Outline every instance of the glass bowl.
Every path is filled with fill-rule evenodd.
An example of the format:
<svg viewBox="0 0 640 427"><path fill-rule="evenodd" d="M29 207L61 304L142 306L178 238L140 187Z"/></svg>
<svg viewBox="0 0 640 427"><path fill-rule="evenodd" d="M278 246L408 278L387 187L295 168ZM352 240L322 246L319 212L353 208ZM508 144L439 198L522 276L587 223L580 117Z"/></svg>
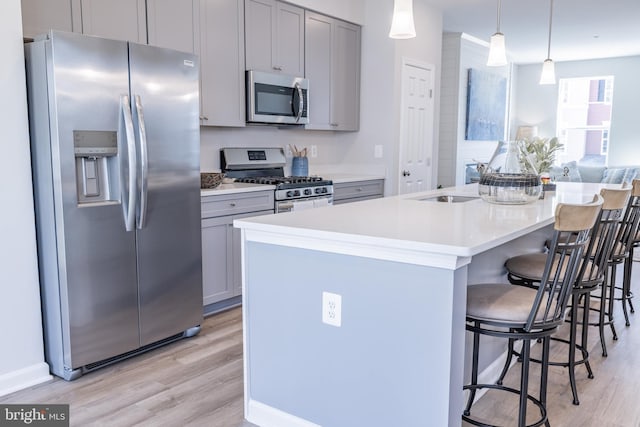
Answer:
<svg viewBox="0 0 640 427"><path fill-rule="evenodd" d="M542 191L542 185L539 175L523 173L486 173L481 176L478 189L480 197L487 202L498 204L524 204L531 203L539 199Z"/></svg>

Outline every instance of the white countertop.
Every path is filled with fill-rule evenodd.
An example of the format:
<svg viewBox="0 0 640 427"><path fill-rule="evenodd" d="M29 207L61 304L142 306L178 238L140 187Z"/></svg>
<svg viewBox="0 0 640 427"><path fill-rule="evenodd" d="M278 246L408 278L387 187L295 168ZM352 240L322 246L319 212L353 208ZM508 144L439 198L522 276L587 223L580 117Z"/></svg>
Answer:
<svg viewBox="0 0 640 427"><path fill-rule="evenodd" d="M250 192L270 190L273 191L276 187L273 185L262 184L246 183L221 183L218 187L211 189L201 189L201 197L208 196L224 195L229 194Z"/></svg>
<svg viewBox="0 0 640 427"><path fill-rule="evenodd" d="M356 203L330 206L321 208L234 221L234 226L259 232L264 236L288 236L298 239L324 241L328 247L343 245L357 245L361 247L395 249L403 251L436 253L449 256L468 257L475 255L553 223L555 207L558 202L573 203L587 203L604 184L580 183L558 183L556 192L546 194L544 199L526 205L505 205L491 204L478 198L464 203L444 203L419 200L432 195L444 194L477 195L477 184L439 190L376 199ZM609 185L618 189L620 185Z"/></svg>

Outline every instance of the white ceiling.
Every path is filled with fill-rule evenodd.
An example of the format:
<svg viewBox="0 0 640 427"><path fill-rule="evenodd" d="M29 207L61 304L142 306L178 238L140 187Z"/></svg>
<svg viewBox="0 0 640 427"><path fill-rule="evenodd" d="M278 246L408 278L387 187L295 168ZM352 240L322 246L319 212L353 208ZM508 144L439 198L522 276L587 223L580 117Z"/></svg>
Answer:
<svg viewBox="0 0 640 427"><path fill-rule="evenodd" d="M640 55L640 0L554 0L551 45L551 58L556 62L561 61L624 56ZM500 30L505 36L507 50L512 61L519 64L542 62L547 57L547 48L550 0L502 0ZM447 32L463 32L482 40L488 41L491 35L496 32L497 20L497 0L413 0L425 1L443 10L443 29Z"/></svg>

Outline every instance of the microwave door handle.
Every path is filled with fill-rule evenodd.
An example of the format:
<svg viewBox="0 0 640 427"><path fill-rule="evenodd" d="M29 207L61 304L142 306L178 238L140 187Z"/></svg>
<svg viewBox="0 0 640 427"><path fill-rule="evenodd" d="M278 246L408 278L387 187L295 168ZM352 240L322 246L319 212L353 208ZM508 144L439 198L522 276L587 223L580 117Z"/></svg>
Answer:
<svg viewBox="0 0 640 427"><path fill-rule="evenodd" d="M139 213L137 220L137 228L141 230L144 226L146 221L147 202L148 190L148 152L146 131L143 106L139 95L135 95L135 104L138 121L138 127L140 146L140 165L141 175Z"/></svg>
<svg viewBox="0 0 640 427"><path fill-rule="evenodd" d="M299 98L298 107L298 111L296 115L296 122L298 122L302 116L303 112L304 105L303 92L301 88L299 83L296 82L294 86L298 94L298 100Z"/></svg>
<svg viewBox="0 0 640 427"><path fill-rule="evenodd" d="M135 140L132 116L130 106L129 96L123 94L120 99L119 130L118 135L119 139L123 138L126 146L127 158L127 163L124 164L123 157L123 153L120 154L120 189L125 226L127 232L133 231L135 226L135 207L136 169L136 165L137 161L136 156ZM128 172L127 176L123 176L122 171L126 168ZM123 144L119 144L119 150L124 149Z"/></svg>

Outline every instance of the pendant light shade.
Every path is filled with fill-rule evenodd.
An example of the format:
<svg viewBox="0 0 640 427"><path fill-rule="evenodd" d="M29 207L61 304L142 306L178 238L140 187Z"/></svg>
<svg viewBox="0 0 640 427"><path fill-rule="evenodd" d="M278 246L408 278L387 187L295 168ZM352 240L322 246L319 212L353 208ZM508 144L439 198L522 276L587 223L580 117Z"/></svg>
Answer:
<svg viewBox="0 0 640 427"><path fill-rule="evenodd" d="M555 68L554 63L550 57L551 34L552 30L553 3L553 0L550 0L549 28L548 41L548 45L547 58L543 64L541 76L539 84L543 85L556 84L555 73Z"/></svg>
<svg viewBox="0 0 640 427"><path fill-rule="evenodd" d="M394 9L392 23L389 35L390 38L399 39L407 39L416 37L414 22L412 2L414 0L394 0Z"/></svg>
<svg viewBox="0 0 640 427"><path fill-rule="evenodd" d="M539 84L544 85L552 85L556 83L555 74L555 69L554 62L550 59L546 59L543 63L542 71L540 80Z"/></svg>
<svg viewBox="0 0 640 427"><path fill-rule="evenodd" d="M505 44L505 39L504 34L500 32L500 20L501 4L501 0L498 0L497 13L497 28L496 33L491 36L490 45L489 55L487 63L487 66L502 66L507 65L506 51Z"/></svg>

